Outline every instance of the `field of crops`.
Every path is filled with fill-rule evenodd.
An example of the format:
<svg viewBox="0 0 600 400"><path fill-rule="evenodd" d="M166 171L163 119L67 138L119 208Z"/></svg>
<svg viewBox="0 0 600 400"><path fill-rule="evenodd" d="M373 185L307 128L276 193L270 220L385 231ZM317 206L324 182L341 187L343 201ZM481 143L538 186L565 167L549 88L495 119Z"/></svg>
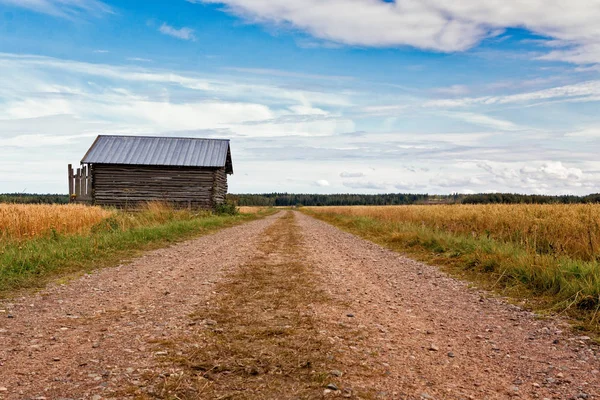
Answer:
<svg viewBox="0 0 600 400"><path fill-rule="evenodd" d="M80 205L35 205L13 204L0 204L0 240L24 240L51 235L52 233L69 234L81 234L88 233L91 227L112 215L114 212L98 207L91 207Z"/></svg>
<svg viewBox="0 0 600 400"><path fill-rule="evenodd" d="M307 213L355 234L416 258L448 267L449 271L476 281L487 287L520 299L527 304L537 304L536 309L564 312L583 321L587 328L600 330L600 205L577 204L573 205L474 205L309 207L304 209Z"/></svg>
<svg viewBox="0 0 600 400"><path fill-rule="evenodd" d="M513 243L539 254L552 254L586 260L594 260L600 256L600 204L551 205L489 205L390 206L320 207L309 208L315 213L330 213L358 217L366 217L389 223L409 223L421 225L446 232L476 236L483 236L505 242Z"/></svg>

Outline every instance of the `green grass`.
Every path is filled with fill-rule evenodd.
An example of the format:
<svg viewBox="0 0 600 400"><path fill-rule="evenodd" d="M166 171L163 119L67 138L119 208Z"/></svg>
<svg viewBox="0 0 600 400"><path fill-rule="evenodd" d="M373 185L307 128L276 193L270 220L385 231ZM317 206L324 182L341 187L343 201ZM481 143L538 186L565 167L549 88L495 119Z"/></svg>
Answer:
<svg viewBox="0 0 600 400"><path fill-rule="evenodd" d="M205 234L224 228L259 218L263 214L220 215L203 214L195 215L190 213L172 211L155 213L151 211L137 213L128 213L120 212L94 227L89 235L62 235L54 233L47 237L35 239L20 243L7 241L0 243L0 297L10 297L20 290L42 287L53 279L91 271L100 267L111 266L132 258L143 251L163 247L169 244Z"/></svg>
<svg viewBox="0 0 600 400"><path fill-rule="evenodd" d="M493 290L516 300L522 305L544 314L564 314L576 319L579 326L591 331L600 332L600 264L596 261L587 261L561 256L533 253L518 245L499 241L486 237L455 234L423 225L399 222L386 222L366 217L346 216L323 212L315 213L305 210L304 212L347 231L396 251L405 253L419 260L443 266L446 271L456 276L476 282L481 287Z"/></svg>

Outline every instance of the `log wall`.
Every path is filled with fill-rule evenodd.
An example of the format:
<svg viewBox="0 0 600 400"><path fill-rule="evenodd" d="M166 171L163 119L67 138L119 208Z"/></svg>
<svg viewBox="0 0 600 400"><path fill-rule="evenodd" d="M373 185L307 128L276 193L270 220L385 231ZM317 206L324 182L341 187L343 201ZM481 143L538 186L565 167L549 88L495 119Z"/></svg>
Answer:
<svg viewBox="0 0 600 400"><path fill-rule="evenodd" d="M227 179L227 175L224 168L220 168L215 171L215 178L213 186L213 204L221 204L225 202L228 189Z"/></svg>
<svg viewBox="0 0 600 400"><path fill-rule="evenodd" d="M112 165L95 164L92 168L92 178L94 204L102 206L112 206L120 208L134 208L145 202L154 201L161 201L170 203L177 207L186 208L213 208L217 204L225 200L227 188L227 178L224 169L188 167Z"/></svg>

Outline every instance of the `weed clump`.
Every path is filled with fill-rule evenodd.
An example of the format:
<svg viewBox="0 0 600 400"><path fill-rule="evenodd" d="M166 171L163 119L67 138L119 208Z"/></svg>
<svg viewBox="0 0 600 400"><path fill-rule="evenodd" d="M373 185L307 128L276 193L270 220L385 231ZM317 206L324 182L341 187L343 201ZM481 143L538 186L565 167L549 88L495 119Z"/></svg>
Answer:
<svg viewBox="0 0 600 400"><path fill-rule="evenodd" d="M231 202L225 202L227 203L218 204L215 208L215 213L218 215L237 215L239 214L239 210L235 204Z"/></svg>

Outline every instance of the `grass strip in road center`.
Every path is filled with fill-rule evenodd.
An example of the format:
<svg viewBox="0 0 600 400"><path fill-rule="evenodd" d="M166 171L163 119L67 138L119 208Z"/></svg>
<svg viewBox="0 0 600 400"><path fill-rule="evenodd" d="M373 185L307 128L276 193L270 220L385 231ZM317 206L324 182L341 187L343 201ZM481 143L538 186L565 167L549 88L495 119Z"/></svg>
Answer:
<svg viewBox="0 0 600 400"><path fill-rule="evenodd" d="M198 328L194 335L174 338L160 344L160 349L176 356L168 358L163 370L171 367L171 373L152 377L143 398L182 399L307 399L320 398L327 385L334 384L340 389L336 394L354 397L355 393L343 388L341 378L329 372L340 368L332 354L332 344L319 334L319 323L315 314L315 306L330 300L320 288L310 267L300 261L300 238L293 214L289 212L266 230L265 235L258 248L256 257L226 277L215 288L216 294L205 307L201 307L192 317ZM366 394L362 398L372 398Z"/></svg>

